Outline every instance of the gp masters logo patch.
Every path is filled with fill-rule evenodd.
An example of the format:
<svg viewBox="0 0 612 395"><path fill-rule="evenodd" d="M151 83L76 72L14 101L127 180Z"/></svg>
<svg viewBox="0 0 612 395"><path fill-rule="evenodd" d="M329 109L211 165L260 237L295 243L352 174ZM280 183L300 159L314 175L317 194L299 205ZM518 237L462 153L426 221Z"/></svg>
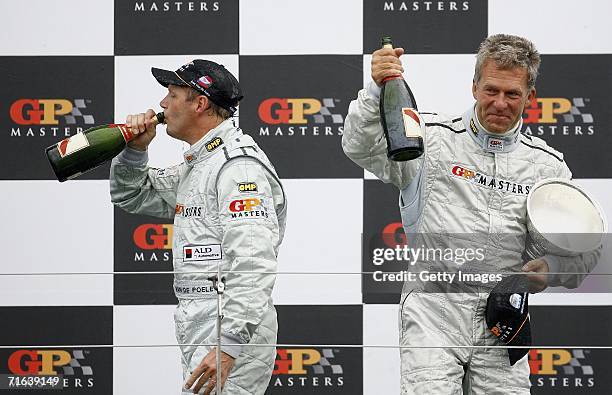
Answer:
<svg viewBox="0 0 612 395"><path fill-rule="evenodd" d="M532 185L521 184L501 179L497 179L493 176L487 175L467 168L460 165L453 164L451 168L451 174L453 176L472 183L482 187L499 190L503 192L521 195L528 195Z"/></svg>
<svg viewBox="0 0 612 395"><path fill-rule="evenodd" d="M258 198L248 198L244 199L234 200L230 202L229 207L230 219L254 218L268 218L268 213L265 207L262 200Z"/></svg>

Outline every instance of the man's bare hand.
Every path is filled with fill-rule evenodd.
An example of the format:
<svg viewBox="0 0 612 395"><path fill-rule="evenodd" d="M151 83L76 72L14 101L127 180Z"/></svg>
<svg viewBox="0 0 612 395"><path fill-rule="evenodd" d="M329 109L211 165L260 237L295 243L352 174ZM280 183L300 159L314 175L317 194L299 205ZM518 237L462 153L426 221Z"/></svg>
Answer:
<svg viewBox="0 0 612 395"><path fill-rule="evenodd" d="M399 58L404 52L403 48L382 48L372 53L371 68L371 72L372 78L378 86L382 86L382 82L385 78L400 75L402 74L404 70L401 62Z"/></svg>
<svg viewBox="0 0 612 395"><path fill-rule="evenodd" d="M153 118L156 114L151 108L145 113L127 115L126 124L134 135L134 139L128 143L128 146L134 149L142 151L146 151L148 146L156 134L155 125L153 123Z"/></svg>
<svg viewBox="0 0 612 395"><path fill-rule="evenodd" d="M189 378L184 385L185 389L191 389L193 386L193 393L197 394L204 385L208 383L206 388L203 394L207 395L211 394L216 384L216 348L213 348L203 359L196 369L194 370ZM225 382L235 362L234 358L223 352L221 352L221 388L223 388Z"/></svg>
<svg viewBox="0 0 612 395"><path fill-rule="evenodd" d="M540 258L527 262L522 268L522 272L532 272L535 274L528 274L529 289L530 293L536 293L540 292L544 290L548 287L548 278L547 274L549 271L549 267L547 263L544 259Z"/></svg>

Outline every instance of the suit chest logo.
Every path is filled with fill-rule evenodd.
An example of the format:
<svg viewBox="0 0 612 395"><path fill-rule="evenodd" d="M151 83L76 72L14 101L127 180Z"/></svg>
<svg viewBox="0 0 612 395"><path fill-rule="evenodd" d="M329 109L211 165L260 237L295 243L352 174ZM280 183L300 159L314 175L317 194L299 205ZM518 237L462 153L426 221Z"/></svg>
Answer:
<svg viewBox="0 0 612 395"><path fill-rule="evenodd" d="M532 185L515 183L515 182L497 178L474 170L469 169L461 165L453 164L450 171L452 176L488 189L497 190L507 193L526 196L529 194Z"/></svg>

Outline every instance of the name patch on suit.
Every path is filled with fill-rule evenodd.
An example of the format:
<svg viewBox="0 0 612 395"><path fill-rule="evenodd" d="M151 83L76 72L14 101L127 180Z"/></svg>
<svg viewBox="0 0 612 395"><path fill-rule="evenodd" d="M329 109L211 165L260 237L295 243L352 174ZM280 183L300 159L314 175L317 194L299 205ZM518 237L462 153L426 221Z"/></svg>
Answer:
<svg viewBox="0 0 612 395"><path fill-rule="evenodd" d="M455 164L451 166L451 172L452 176L477 185L483 187L494 190L499 190L503 192L521 195L528 195L532 185L523 184L519 184L508 180L498 179L493 176L487 175L477 171L475 171L461 165Z"/></svg>

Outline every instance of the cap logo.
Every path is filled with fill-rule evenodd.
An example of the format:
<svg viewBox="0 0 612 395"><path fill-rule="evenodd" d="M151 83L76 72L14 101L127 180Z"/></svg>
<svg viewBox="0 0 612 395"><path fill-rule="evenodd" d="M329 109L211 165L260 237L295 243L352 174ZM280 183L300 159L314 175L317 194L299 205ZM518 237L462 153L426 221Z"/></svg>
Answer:
<svg viewBox="0 0 612 395"><path fill-rule="evenodd" d="M519 309L520 309L522 302L522 296L519 294L515 294L517 293L513 294L512 294L509 299L509 302L514 308Z"/></svg>
<svg viewBox="0 0 612 395"><path fill-rule="evenodd" d="M179 70L183 71L192 66L194 66L194 63L192 62L190 62L186 64L182 66L181 66Z"/></svg>
<svg viewBox="0 0 612 395"><path fill-rule="evenodd" d="M197 80L197 84L204 88L204 89L208 89L213 83L213 81L211 77L206 75L201 77Z"/></svg>

